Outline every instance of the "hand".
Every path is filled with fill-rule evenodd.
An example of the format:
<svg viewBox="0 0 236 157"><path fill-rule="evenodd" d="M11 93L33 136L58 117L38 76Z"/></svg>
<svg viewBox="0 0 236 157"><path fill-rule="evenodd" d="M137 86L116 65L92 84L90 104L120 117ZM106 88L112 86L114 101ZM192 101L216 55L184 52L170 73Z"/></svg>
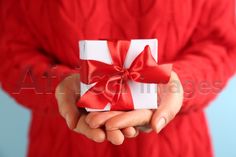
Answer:
<svg viewBox="0 0 236 157"><path fill-rule="evenodd" d="M80 81L78 73L73 75L69 76L62 81L57 87L55 93L56 98L58 103L59 111L62 117L66 120L67 124L70 129L82 134L91 139L97 142L101 142L104 141L105 137L105 133L102 129L98 128L94 129L91 129L85 121L86 115L86 113L81 110L80 110L76 107L76 103L79 98Z"/></svg>
<svg viewBox="0 0 236 157"><path fill-rule="evenodd" d="M115 111L99 113L94 113L89 116L86 118L86 122L90 125L91 128L97 128L105 124L107 132L108 131L113 131L125 128L139 126L146 125L150 124L152 129L156 131L158 133L174 118L181 108L183 99L183 89L180 81L179 78L175 72L172 72L171 75L170 81L166 84L159 84L158 89L158 96L159 106L157 110L150 110L146 109L140 110L135 110L127 112L123 112L119 114L113 114ZM109 119L105 119L102 114L107 115L109 115ZM122 141L124 139L120 139L121 142Z"/></svg>
<svg viewBox="0 0 236 157"><path fill-rule="evenodd" d="M89 113L89 114L84 111L77 108L76 103L77 102L79 98L80 84L80 79L79 74L74 74L70 76L69 76L62 81L57 87L55 93L55 94L58 104L59 111L61 115L66 121L69 128L74 131L80 133L93 140L97 142L103 142L106 138L110 141L115 144L119 144L124 140L119 140L130 137L135 137L138 133L137 129L130 127L124 128L120 130L110 131L105 131L102 129L98 127L99 128L91 128L85 120L90 118L88 117L93 117L90 115L94 115L94 113ZM122 112L114 112L110 114L102 114L101 118L105 119L109 119L109 118L121 113ZM95 124L94 120L89 120L91 121L91 125ZM101 111L100 114L102 113Z"/></svg>

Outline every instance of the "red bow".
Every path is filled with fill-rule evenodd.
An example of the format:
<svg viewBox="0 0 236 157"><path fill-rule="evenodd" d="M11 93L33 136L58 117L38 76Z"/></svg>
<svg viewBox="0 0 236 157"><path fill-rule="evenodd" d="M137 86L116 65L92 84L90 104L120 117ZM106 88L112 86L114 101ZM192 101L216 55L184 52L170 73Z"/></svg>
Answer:
<svg viewBox="0 0 236 157"><path fill-rule="evenodd" d="M128 80L144 83L167 83L170 78L170 74L172 67L170 64L162 65L158 65L157 63L151 54L149 46L146 46L142 52L136 57L129 68L125 68L123 66L126 56L128 50L130 45L130 41L108 41L108 45L113 63L114 64L107 64L99 61L91 60L81 60L81 81L86 84L90 84L95 83L95 85L88 90L84 95L82 95L77 105L84 108L84 107L96 109L104 109L109 102L111 105L111 110L130 110L134 109L134 106L131 93L130 88L128 84Z"/></svg>

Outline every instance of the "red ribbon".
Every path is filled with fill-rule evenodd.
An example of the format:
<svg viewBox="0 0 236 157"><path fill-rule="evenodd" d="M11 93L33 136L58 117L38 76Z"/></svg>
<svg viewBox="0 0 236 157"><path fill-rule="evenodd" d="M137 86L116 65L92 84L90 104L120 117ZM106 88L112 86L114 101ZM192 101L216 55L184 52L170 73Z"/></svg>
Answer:
<svg viewBox="0 0 236 157"><path fill-rule="evenodd" d="M84 95L82 95L77 105L84 108L84 107L96 109L104 109L109 102L111 105L111 110L130 110L134 109L134 106L131 93L130 88L128 84L128 80L144 83L167 83L169 80L172 67L171 64L158 65L156 61L151 54L150 47L147 45L141 53L135 58L130 67L126 69L123 65L130 45L130 41L109 41L107 42L113 64L107 64L99 61L91 60L81 60L81 81L86 84L91 84L95 83L95 85L88 90Z"/></svg>

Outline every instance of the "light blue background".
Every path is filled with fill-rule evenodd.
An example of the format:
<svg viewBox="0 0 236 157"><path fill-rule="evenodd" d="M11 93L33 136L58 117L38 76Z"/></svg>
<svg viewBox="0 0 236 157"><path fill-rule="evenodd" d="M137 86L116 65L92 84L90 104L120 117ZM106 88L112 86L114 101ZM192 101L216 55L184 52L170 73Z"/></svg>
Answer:
<svg viewBox="0 0 236 157"><path fill-rule="evenodd" d="M216 157L236 157L236 121L236 78L233 78L228 85L224 91L210 106L207 110L210 128L212 133L212 138L214 146L215 152ZM30 112L16 104L15 102L0 90L0 157L22 157L26 156L27 138L28 125L30 120Z"/></svg>

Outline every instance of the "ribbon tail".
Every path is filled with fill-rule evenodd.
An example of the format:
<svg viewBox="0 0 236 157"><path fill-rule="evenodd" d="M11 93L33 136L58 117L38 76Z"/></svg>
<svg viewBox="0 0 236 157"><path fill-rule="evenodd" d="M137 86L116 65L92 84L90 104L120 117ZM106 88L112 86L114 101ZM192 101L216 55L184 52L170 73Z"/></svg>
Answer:
<svg viewBox="0 0 236 157"><path fill-rule="evenodd" d="M128 84L128 81L126 81L122 84L122 88L120 92L115 94L114 100L116 101L112 101L111 106L111 110L132 110L134 109L134 105L131 93L131 90Z"/></svg>
<svg viewBox="0 0 236 157"><path fill-rule="evenodd" d="M109 101L104 95L104 83L102 82L98 82L95 86L91 87L86 93L82 95L80 99L77 103L77 106L83 108L87 108L100 109L104 109L109 102Z"/></svg>

